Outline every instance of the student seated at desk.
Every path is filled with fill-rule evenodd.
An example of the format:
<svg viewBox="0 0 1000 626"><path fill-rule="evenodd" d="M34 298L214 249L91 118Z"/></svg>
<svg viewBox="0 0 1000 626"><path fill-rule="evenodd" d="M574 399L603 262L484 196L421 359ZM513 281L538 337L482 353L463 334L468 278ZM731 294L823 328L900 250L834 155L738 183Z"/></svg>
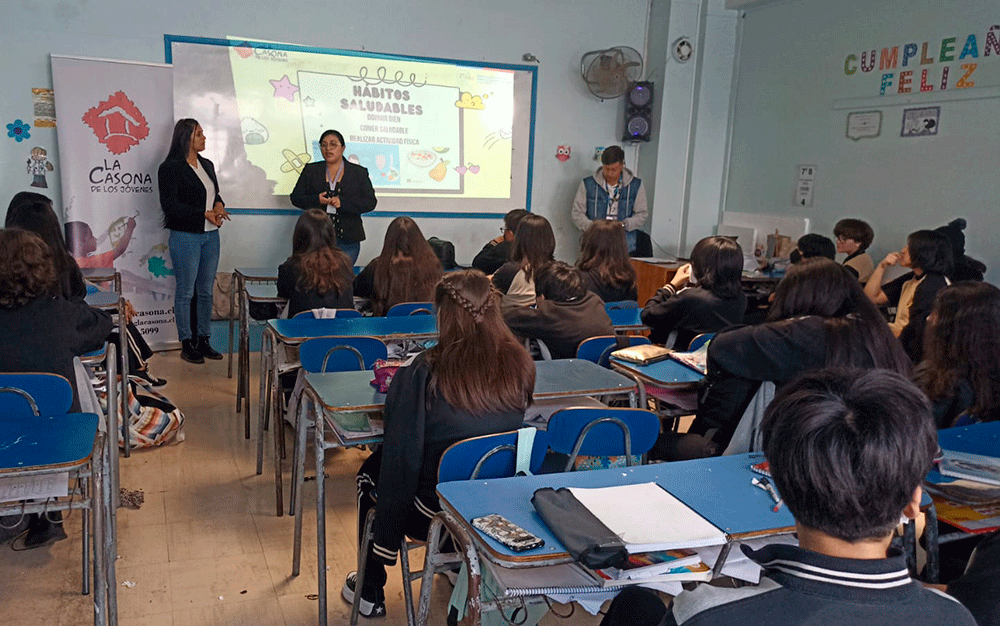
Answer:
<svg viewBox="0 0 1000 626"><path fill-rule="evenodd" d="M0 326L4 333L0 346L0 372L43 372L61 375L69 381L73 388L72 413L81 411L73 362L74 357L100 348L114 327L109 313L92 308L81 301L70 301L61 296L53 255L48 246L36 234L20 229L0 229ZM30 516L27 533L23 543L24 549L33 548L67 537L60 525L61 513Z"/></svg>
<svg viewBox="0 0 1000 626"><path fill-rule="evenodd" d="M679 268L669 283L659 290L646 304L641 313L641 321L651 328L650 340L657 344L664 345L673 331L677 333L672 348L684 350L693 338L699 334L716 332L728 326L741 323L747 308L747 299L741 288L743 253L738 243L726 237L714 236L701 239L692 250L690 263Z"/></svg>
<svg viewBox="0 0 1000 626"><path fill-rule="evenodd" d="M595 293L585 290L579 271L565 263L557 261L544 265L535 272L535 284L537 296L537 307L507 306L503 308L503 317L512 331L518 336L543 341L549 349L553 359L573 358L580 343L591 337L614 334L614 327L605 309L603 302Z"/></svg>
<svg viewBox="0 0 1000 626"><path fill-rule="evenodd" d="M448 273L436 287L435 295L439 332L438 343L397 372L390 385L384 405L384 446L366 460L358 472L359 534L370 509L375 506L374 541L368 552L365 579L362 585L361 614L368 616L385 616L385 566L395 564L402 537L425 538L431 518L440 508L436 495L437 473L441 456L452 443L471 437L513 430L521 425L527 407L531 404L535 378L534 362L504 323L488 278L477 270L462 270ZM357 586L356 573L350 572L342 590L343 598L352 603Z"/></svg>
<svg viewBox="0 0 1000 626"><path fill-rule="evenodd" d="M630 588L613 601L601 626L738 624L742 626L861 624L912 626L975 626L975 620L959 602L910 578L904 555L889 545L901 516L913 519L920 513L921 485L937 450L937 439L926 396L900 375L884 371L828 370L806 375L784 389L768 408L762 425L765 452L775 484L796 521L799 546L776 544L754 550L740 546L744 553L764 569L758 586L733 589L704 584L676 596L668 611L653 592Z"/></svg>
<svg viewBox="0 0 1000 626"><path fill-rule="evenodd" d="M910 364L898 341L891 333L885 320L864 294L856 278L836 262L823 258L814 258L792 265L784 279L777 285L774 301L766 322L760 325L731 328L718 333L709 346L707 384L689 433L707 436L723 450L729 443L744 413L764 381L773 382L778 389L803 372L828 367L883 368L909 376Z"/></svg>
<svg viewBox="0 0 1000 626"><path fill-rule="evenodd" d="M552 261L555 248L555 240L551 225L546 218L539 215L529 214L521 219L514 237L510 260L494 273L492 277L493 285L503 294L502 305L507 305L532 306L535 302L534 270Z"/></svg>
<svg viewBox="0 0 1000 626"><path fill-rule="evenodd" d="M890 327L894 335L898 337L914 364L919 363L923 356L923 341L926 319L931 310L936 294L949 283L953 265L951 246L946 236L929 230L920 230L909 234L906 246L899 252L891 252L879 263L865 287L865 293L878 306L896 306L896 316ZM913 270L882 286L884 273L889 266L898 264Z"/></svg>
<svg viewBox="0 0 1000 626"><path fill-rule="evenodd" d="M308 209L298 219L293 233L292 256L279 266L277 286L278 295L288 300L288 318L293 317L301 311L323 308L336 309L353 309L352 283L354 278L350 258L337 247L333 224L326 214L318 209Z"/></svg>
<svg viewBox="0 0 1000 626"><path fill-rule="evenodd" d="M822 235L814 233L810 233L804 235L798 239L795 249L791 252L789 260L792 264L797 263L804 259L818 257L827 258L831 260L835 260L836 252L836 247L832 240Z"/></svg>
<svg viewBox="0 0 1000 626"><path fill-rule="evenodd" d="M501 235L489 241L472 261L472 266L488 275L492 275L509 260L515 233L521 219L530 213L524 209L515 209L504 215L504 224Z"/></svg>
<svg viewBox="0 0 1000 626"><path fill-rule="evenodd" d="M597 294L605 302L633 301L637 299L636 272L630 261L625 229L621 222L608 220L594 220L583 234L580 257L577 263L586 289Z"/></svg>
<svg viewBox="0 0 1000 626"><path fill-rule="evenodd" d="M915 370L915 380L931 399L938 428L948 428L976 422L1000 420L1000 289L988 283L965 281L947 287L938 292L931 314L928 316L924 342L924 359Z"/></svg>
<svg viewBox="0 0 1000 626"><path fill-rule="evenodd" d="M873 261L866 251L871 246L874 236L871 226L863 220L851 218L846 218L837 222L833 230L836 240L836 251L847 255L842 264L856 275L862 285L867 283L874 269Z"/></svg>
<svg viewBox="0 0 1000 626"><path fill-rule="evenodd" d="M402 216L394 219L388 226L381 254L370 262L354 280L354 296L370 299L374 316L384 316L393 305L406 302L429 302L433 296L435 287L443 272L440 261L415 222L410 217Z"/></svg>

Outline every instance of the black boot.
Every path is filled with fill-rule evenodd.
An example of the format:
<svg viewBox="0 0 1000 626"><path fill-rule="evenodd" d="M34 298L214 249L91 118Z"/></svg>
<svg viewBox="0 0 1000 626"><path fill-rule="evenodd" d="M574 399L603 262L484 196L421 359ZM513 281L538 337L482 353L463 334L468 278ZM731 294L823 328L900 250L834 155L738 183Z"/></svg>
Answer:
<svg viewBox="0 0 1000 626"><path fill-rule="evenodd" d="M181 358L191 363L199 364L204 363L204 359L197 348L196 339L182 340Z"/></svg>
<svg viewBox="0 0 1000 626"><path fill-rule="evenodd" d="M219 360L223 359L223 355L211 347L210 342L210 338L206 336L198 336L196 347L199 353L205 358L213 360Z"/></svg>

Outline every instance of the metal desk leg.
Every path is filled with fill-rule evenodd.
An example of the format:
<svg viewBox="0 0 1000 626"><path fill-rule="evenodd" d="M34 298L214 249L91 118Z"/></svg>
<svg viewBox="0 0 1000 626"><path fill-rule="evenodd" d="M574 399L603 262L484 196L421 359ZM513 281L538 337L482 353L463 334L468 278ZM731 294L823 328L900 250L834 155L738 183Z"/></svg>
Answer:
<svg viewBox="0 0 1000 626"><path fill-rule="evenodd" d="M129 369L128 365L128 338L125 317L125 300L120 296L118 305L119 339L121 382L121 394L122 422L121 429L125 457L129 459L131 446L130 439L130 426L128 402Z"/></svg>
<svg viewBox="0 0 1000 626"><path fill-rule="evenodd" d="M103 496L99 504L99 511L103 517L105 530L103 542L97 543L95 533L95 543L103 553L104 580L106 604L107 626L117 626L117 584L116 579L117 539L116 517L119 500L119 493L113 482L111 474L114 469L114 462L111 457L117 450L117 441L109 433L102 451L100 458L103 465L103 478L101 482L103 486ZM95 559L95 568L100 566L99 559Z"/></svg>
<svg viewBox="0 0 1000 626"><path fill-rule="evenodd" d="M229 328L228 360L227 377L232 379L233 375L233 366L234 316L233 314L236 307L236 290L240 276L234 271L232 275L232 279L230 285L230 308L228 324Z"/></svg>
<svg viewBox="0 0 1000 626"><path fill-rule="evenodd" d="M121 273L115 270L114 279L114 288L116 292L120 295L122 294L122 282Z"/></svg>
<svg viewBox="0 0 1000 626"><path fill-rule="evenodd" d="M260 395L261 401L258 407L257 450L257 462L256 471L258 475L262 474L263 467L264 433L267 427L267 418L268 414L267 405L263 400L265 394L265 390L270 383L269 378L272 374L271 361L277 359L273 353L274 337L269 329L266 329L262 338L260 365Z"/></svg>
<svg viewBox="0 0 1000 626"><path fill-rule="evenodd" d="M238 294L239 308L239 316L237 366L237 379L236 410L238 414L242 409L242 400L248 393L245 371L249 363L249 359L247 342L248 314L247 297L245 293L245 283L241 278L240 283L240 290Z"/></svg>
<svg viewBox="0 0 1000 626"><path fill-rule="evenodd" d="M297 576L300 572L302 534L303 520L303 495L301 491L304 480L304 475L306 456L307 434L310 420L315 421L320 406L313 390L307 387L302 393L298 414L296 456L297 474L293 489L294 512L289 512L295 516L295 528L293 552L292 575Z"/></svg>
<svg viewBox="0 0 1000 626"><path fill-rule="evenodd" d="M446 566L466 562L469 578L466 618L469 623L479 624L482 607L480 600L481 568L475 546L471 537L463 526L457 523L448 512L442 511L435 515L429 526L424 565L421 581L419 604L415 622L419 625L427 625L431 594L434 575ZM442 529L446 529L453 541L459 558L440 554L440 541Z"/></svg>
<svg viewBox="0 0 1000 626"><path fill-rule="evenodd" d="M302 408L308 399L303 389L299 396L298 405L294 408L296 417L295 424L296 437L293 452L292 474L291 481L289 515L295 515L302 509L298 505L302 486L305 480L304 472L305 468L305 449L308 429L310 424L307 412ZM313 404L314 412L316 404Z"/></svg>
<svg viewBox="0 0 1000 626"><path fill-rule="evenodd" d="M721 571L727 560L733 545L733 541L727 541L723 546L717 559L712 571L712 578L713 580L721 575Z"/></svg>
<svg viewBox="0 0 1000 626"><path fill-rule="evenodd" d="M324 420L321 416L317 416L314 432L316 485L317 560L318 580L317 595L318 593L319 626L327 626L328 609L327 604L326 540L325 525L325 453ZM355 592L360 593L360 588Z"/></svg>
<svg viewBox="0 0 1000 626"><path fill-rule="evenodd" d="M99 433L97 440L99 448L103 451L92 459L91 466L90 487L90 508L93 527L93 549L94 561L93 565L94 587L94 620L95 626L101 626L108 623L107 602L109 591L107 587L105 549L105 532L107 528L107 517L105 513L105 500L108 496L106 492L104 458L103 448L107 444L107 440L114 431L110 431L106 433ZM84 550L88 550L90 547L85 541Z"/></svg>
<svg viewBox="0 0 1000 626"><path fill-rule="evenodd" d="M274 444L275 489L276 499L276 516L283 517L283 491L282 460L284 456L284 420L282 407L283 403L283 395L281 388L277 364L278 360L277 354L273 348L271 360L273 364L270 379L270 384L268 388L267 398L261 398L261 406L270 405L271 413L272 437Z"/></svg>

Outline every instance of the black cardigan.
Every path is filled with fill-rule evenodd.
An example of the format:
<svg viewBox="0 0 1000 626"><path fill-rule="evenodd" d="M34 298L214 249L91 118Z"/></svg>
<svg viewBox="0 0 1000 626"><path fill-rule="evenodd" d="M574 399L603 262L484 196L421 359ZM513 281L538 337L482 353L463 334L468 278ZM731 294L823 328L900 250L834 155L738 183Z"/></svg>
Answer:
<svg viewBox="0 0 1000 626"><path fill-rule="evenodd" d="M376 208L377 200L366 168L344 160L344 171L340 183L341 191L340 195L341 205L335 214L331 214L338 239L352 243L365 241L365 233L360 215ZM326 175L326 161L317 161L305 166L290 196L293 205L303 210L314 208L326 211L327 207L319 203L319 194L330 190Z"/></svg>
<svg viewBox="0 0 1000 626"><path fill-rule="evenodd" d="M165 216L164 223L166 229L194 233L205 233L205 223L206 190L201 180L185 159L167 159L158 168L158 181L161 207ZM215 202L224 203L219 193L219 187L213 164L208 159L198 156L198 162L215 185Z"/></svg>
<svg viewBox="0 0 1000 626"><path fill-rule="evenodd" d="M720 298L707 289L696 287L685 288L677 292L671 284L661 289L648 300L640 315L641 321L652 329L650 339L652 343L663 345L672 331L676 330L677 334L673 347L680 350L686 349L692 339L699 334L717 332L728 326L741 323L747 308L747 297L741 292L729 299Z"/></svg>
<svg viewBox="0 0 1000 626"><path fill-rule="evenodd" d="M288 299L288 318L293 317L301 311L321 308L354 309L351 285L354 278L352 270L345 265L337 270L341 275L341 279L346 286L342 293L335 288L321 294L316 288L303 291L298 284L299 269L297 264L291 257L279 266L277 286L279 296Z"/></svg>

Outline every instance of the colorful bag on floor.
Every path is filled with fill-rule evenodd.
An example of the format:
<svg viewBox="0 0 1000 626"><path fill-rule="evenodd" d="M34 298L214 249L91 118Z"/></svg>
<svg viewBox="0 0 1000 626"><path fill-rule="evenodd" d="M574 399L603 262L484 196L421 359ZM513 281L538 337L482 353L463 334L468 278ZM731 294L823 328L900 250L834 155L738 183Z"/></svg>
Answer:
<svg viewBox="0 0 1000 626"><path fill-rule="evenodd" d="M170 400L155 390L141 379L130 377L128 406L131 448L146 448L173 442L178 443L185 439L183 430L184 416ZM121 434L122 417L120 414L118 428L118 442L120 447L124 447L124 441ZM107 411L107 400L106 393L102 391L100 397L102 407Z"/></svg>

